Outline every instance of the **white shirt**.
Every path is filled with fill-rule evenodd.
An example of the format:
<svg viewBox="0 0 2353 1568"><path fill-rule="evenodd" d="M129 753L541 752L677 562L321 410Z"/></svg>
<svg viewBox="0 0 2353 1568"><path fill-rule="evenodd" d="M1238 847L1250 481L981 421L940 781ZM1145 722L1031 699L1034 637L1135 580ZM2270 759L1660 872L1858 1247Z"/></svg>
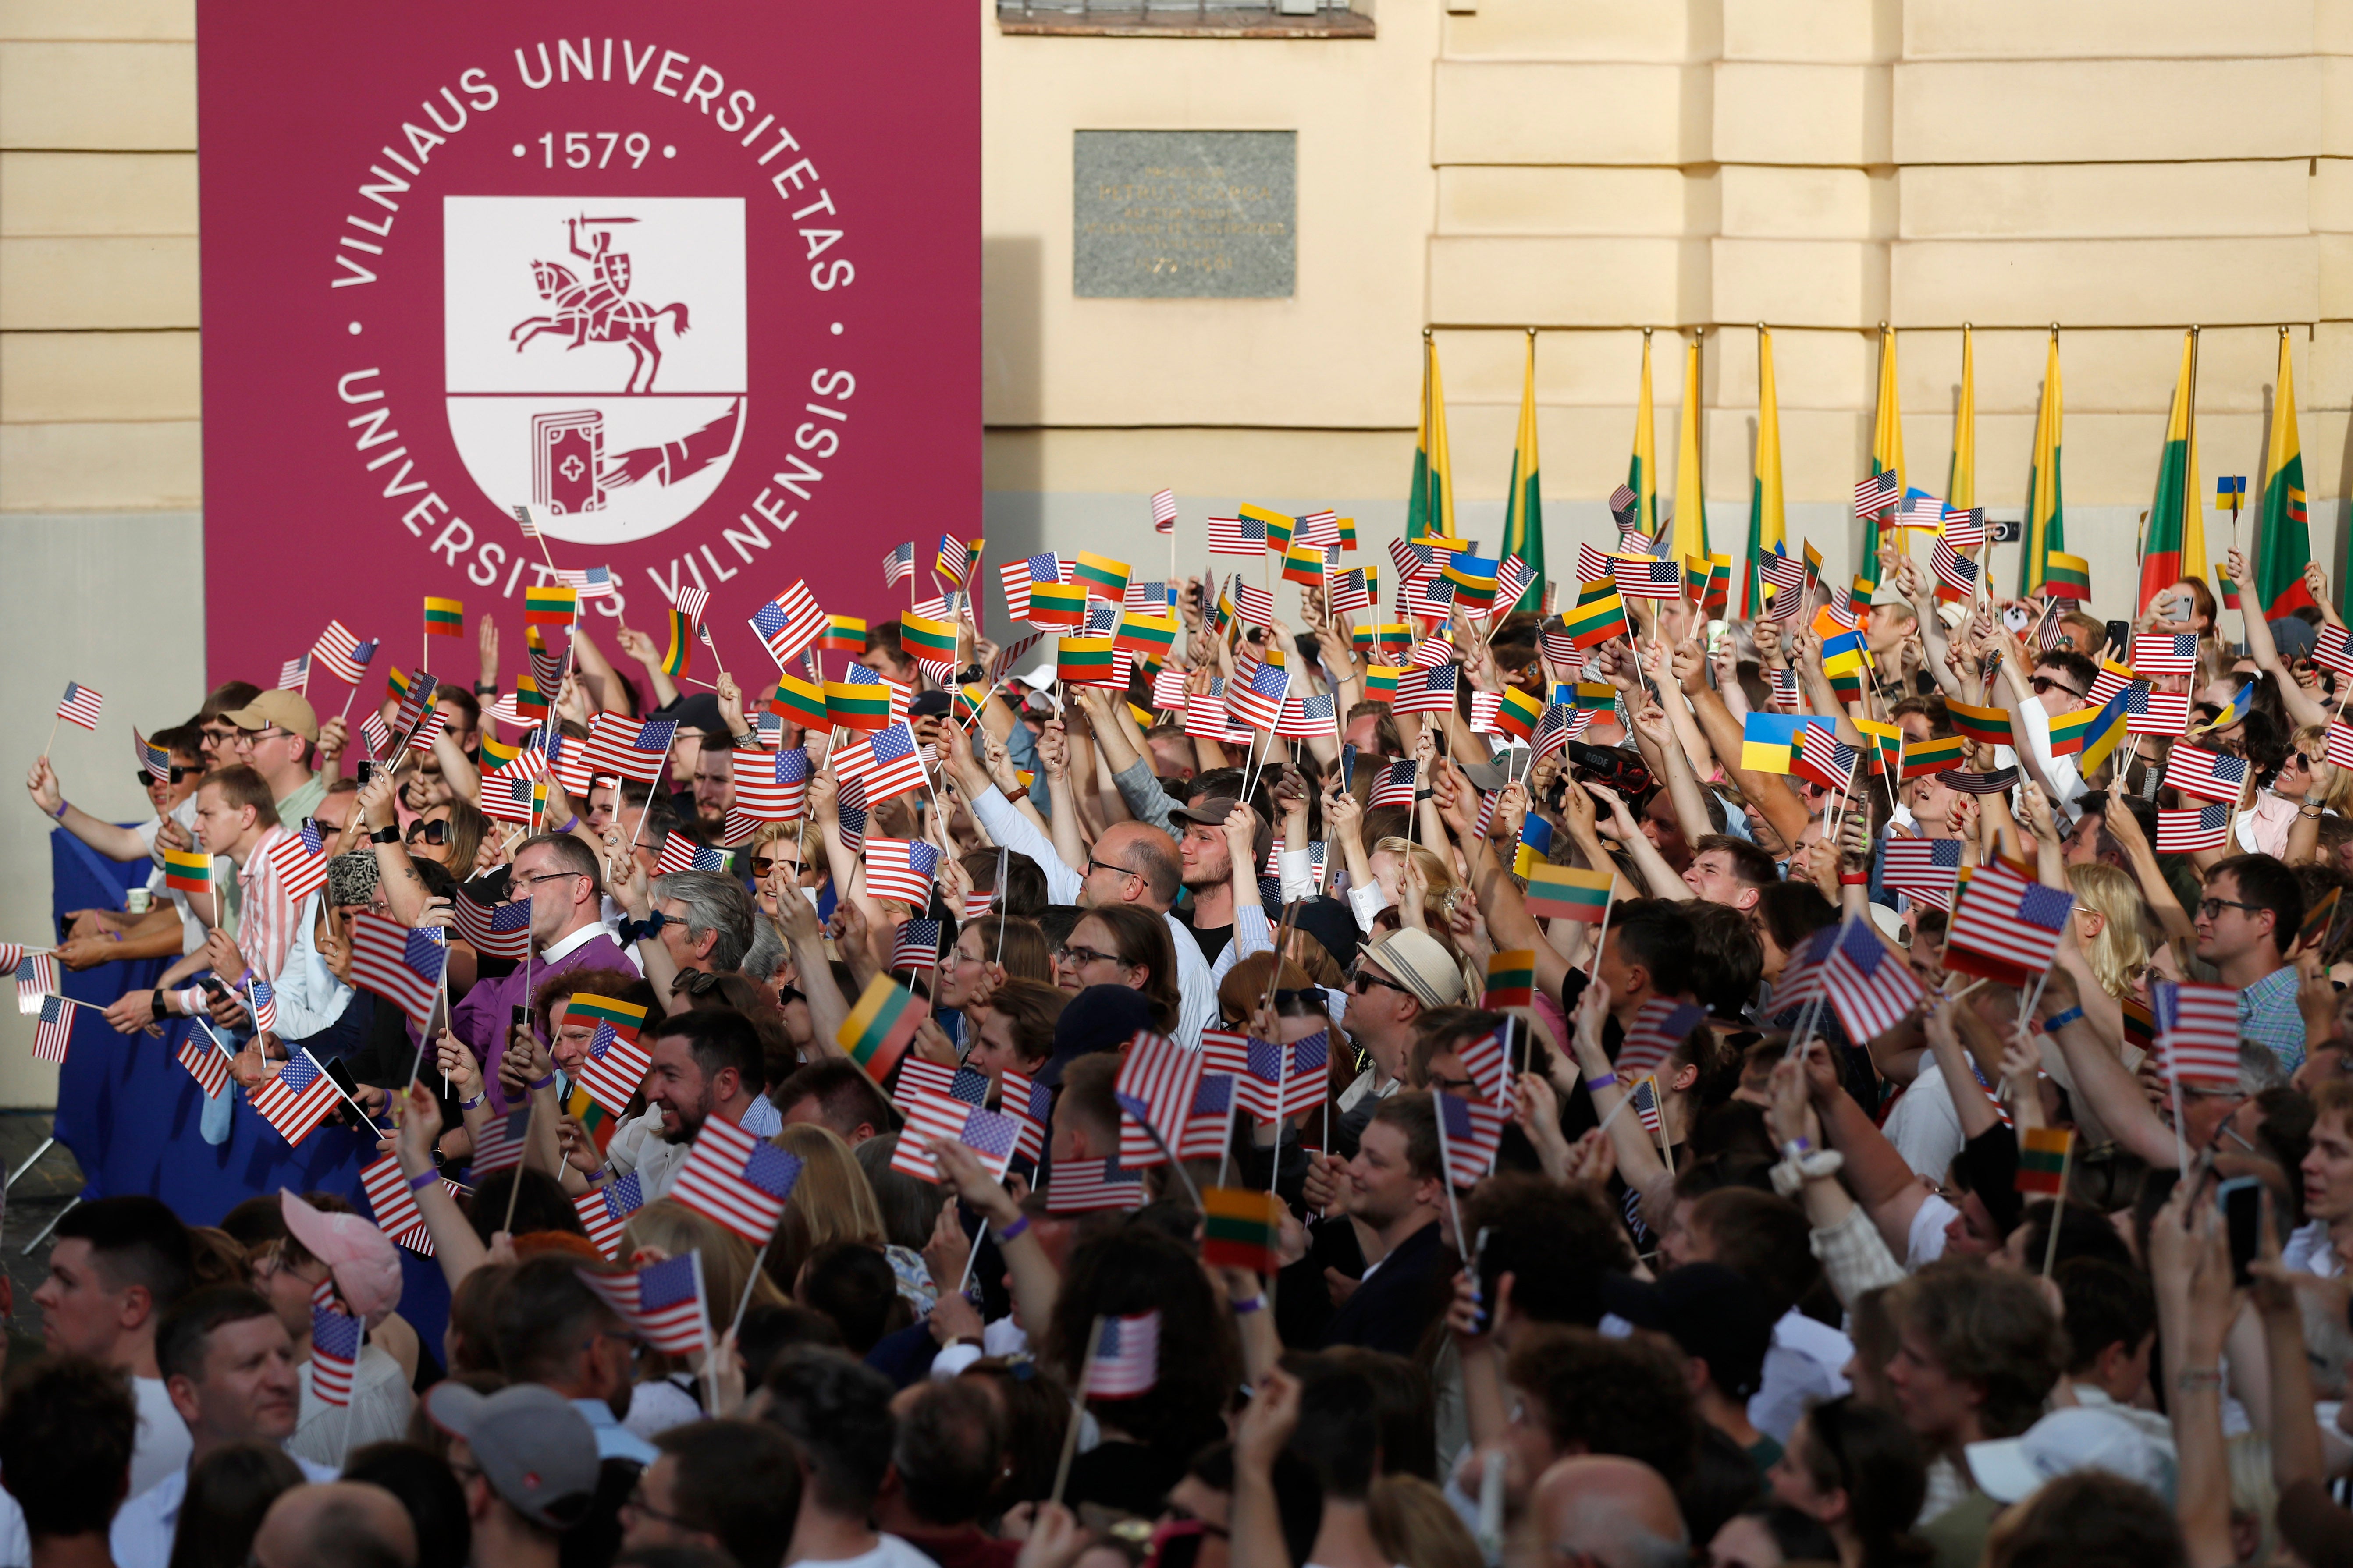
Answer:
<svg viewBox="0 0 2353 1568"><path fill-rule="evenodd" d="M1010 1316L984 1324L980 1348L959 1342L943 1346L934 1357L928 1374L932 1379L943 1381L954 1378L979 1360L989 1357L1012 1358L1029 1352L1028 1337Z"/></svg>
<svg viewBox="0 0 2353 1568"><path fill-rule="evenodd" d="M1847 1394L1852 1388L1841 1370L1855 1353L1852 1342L1840 1331L1813 1320L1793 1308L1778 1321L1764 1362L1760 1389L1750 1400L1746 1411L1750 1423L1786 1447L1796 1422L1810 1405Z"/></svg>
<svg viewBox="0 0 2353 1568"><path fill-rule="evenodd" d="M307 898L297 912L294 931L284 967L272 982L278 1022L276 1033L283 1039L301 1041L324 1031L342 1016L355 992L337 977L316 949L315 931L324 896L323 888Z"/></svg>
<svg viewBox="0 0 2353 1568"><path fill-rule="evenodd" d="M854 1557L842 1559L798 1559L795 1568L938 1568L934 1560L901 1538L880 1532L876 1548ZM118 1563L118 1568L128 1567Z"/></svg>
<svg viewBox="0 0 2353 1568"><path fill-rule="evenodd" d="M417 1398L398 1362L379 1345L366 1343L356 1364L349 1405L338 1407L321 1400L313 1386L315 1361L305 1363L301 1382L300 1410L296 1430L285 1445L290 1454L339 1470L352 1450L375 1442L405 1439Z"/></svg>
<svg viewBox="0 0 2353 1568"><path fill-rule="evenodd" d="M2309 1272L2324 1278L2335 1278L2344 1272L2344 1262L2328 1240L2328 1221L2314 1219L2294 1231L2282 1248L2281 1262L2286 1269Z"/></svg>
<svg viewBox="0 0 2353 1568"><path fill-rule="evenodd" d="M157 842L164 818L159 817L135 828L154 867L146 886L151 894L170 901L180 915L183 926L183 954L193 953L204 944L207 928L190 907L186 893L169 888L165 882L162 850ZM196 798L193 793L167 816L181 825L193 837Z"/></svg>
<svg viewBox="0 0 2353 1568"><path fill-rule="evenodd" d="M155 1485L170 1474L185 1469L192 1452L193 1443L182 1417L171 1402L163 1379L134 1376L133 1390L140 1422L129 1483L129 1495L135 1497Z"/></svg>
<svg viewBox="0 0 2353 1568"><path fill-rule="evenodd" d="M671 1143L662 1138L662 1111L659 1106L649 1106L647 1110L623 1123L614 1133L606 1150L607 1166L617 1173L637 1173L643 1198L648 1204L665 1194L690 1151L689 1143Z"/></svg>
<svg viewBox="0 0 2353 1568"><path fill-rule="evenodd" d="M1945 1077L1932 1055L1924 1055L1914 1080L1906 1087L1888 1114L1882 1131L1915 1173L1939 1181L1967 1141Z"/></svg>
<svg viewBox="0 0 2353 1568"><path fill-rule="evenodd" d="M187 1471L185 1466L125 1502L115 1515L110 1532L110 1548L117 1568L167 1568L186 1487ZM334 1468L292 1455L307 1481L322 1484L339 1479Z"/></svg>
<svg viewBox="0 0 2353 1568"><path fill-rule="evenodd" d="M664 1431L703 1419L703 1411L690 1388L683 1387L679 1375L658 1380L638 1382L633 1385L628 1411L621 1423L627 1430L649 1442Z"/></svg>
<svg viewBox="0 0 2353 1568"><path fill-rule="evenodd" d="M1929 1194L1915 1213L1907 1236L1907 1250L1904 1264L1906 1272L1915 1272L1944 1256L1947 1243L1947 1228L1961 1211L1940 1195Z"/></svg>

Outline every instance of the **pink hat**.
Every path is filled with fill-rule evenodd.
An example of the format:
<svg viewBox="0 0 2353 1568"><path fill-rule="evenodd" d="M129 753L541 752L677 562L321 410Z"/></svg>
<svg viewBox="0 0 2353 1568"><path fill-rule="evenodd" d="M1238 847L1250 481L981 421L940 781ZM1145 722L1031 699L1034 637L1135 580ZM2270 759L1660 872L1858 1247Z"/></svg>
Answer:
<svg viewBox="0 0 2353 1568"><path fill-rule="evenodd" d="M355 1214L322 1212L293 1192L281 1188L282 1211L288 1229L307 1250L328 1266L344 1303L373 1329L399 1304L403 1288L403 1270L397 1249L372 1222Z"/></svg>

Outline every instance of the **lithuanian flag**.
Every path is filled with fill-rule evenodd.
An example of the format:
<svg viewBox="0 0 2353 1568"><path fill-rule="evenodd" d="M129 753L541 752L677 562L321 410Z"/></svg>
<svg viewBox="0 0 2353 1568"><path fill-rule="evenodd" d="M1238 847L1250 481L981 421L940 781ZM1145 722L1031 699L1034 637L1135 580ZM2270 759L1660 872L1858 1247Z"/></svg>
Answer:
<svg viewBox="0 0 2353 1568"><path fill-rule="evenodd" d="M2059 1195L2063 1191L2074 1134L2069 1129L2039 1127L2020 1130L2015 1188L2020 1194Z"/></svg>
<svg viewBox="0 0 2353 1568"><path fill-rule="evenodd" d="M1318 547L1294 542L1286 546L1281 575L1283 580L1311 587L1321 587L1324 584L1326 562L1324 551Z"/></svg>
<svg viewBox="0 0 2353 1568"><path fill-rule="evenodd" d="M1454 586L1456 605L1468 612L1482 613L1493 607L1500 560L1457 552L1450 555L1440 572L1441 578Z"/></svg>
<svg viewBox="0 0 2353 1568"><path fill-rule="evenodd" d="M1587 649L1627 634L1628 626L1622 601L1612 585L1601 584L1606 591L1588 601L1584 601L1562 616L1563 626L1577 647Z"/></svg>
<svg viewBox="0 0 2353 1568"><path fill-rule="evenodd" d="M1618 697L1617 688L1606 682L1597 683L1578 682L1574 685L1569 700L1575 709L1605 714L1615 710Z"/></svg>
<svg viewBox="0 0 2353 1568"><path fill-rule="evenodd" d="M875 731L887 727L891 721L891 700L889 689L886 685L826 682L823 688L824 711L823 724L860 731ZM780 682L779 697L785 689Z"/></svg>
<svg viewBox="0 0 2353 1568"><path fill-rule="evenodd" d="M829 728L827 689L821 684L782 674L768 704L769 711L804 728L822 729Z"/></svg>
<svg viewBox="0 0 2353 1568"><path fill-rule="evenodd" d="M1352 633L1352 640L1357 648L1383 652L1400 651L1410 647L1414 639L1411 626L1405 623L1381 623L1370 626L1356 628Z"/></svg>
<svg viewBox="0 0 2353 1568"><path fill-rule="evenodd" d="M1281 1200L1268 1191L1212 1186L1202 1190L1203 1223L1201 1258L1205 1267L1240 1269L1266 1275L1275 1274L1281 1267L1278 1242L1282 1215Z"/></svg>
<svg viewBox="0 0 2353 1568"><path fill-rule="evenodd" d="M1530 740L1535 724L1541 717L1545 704L1538 699L1514 686L1503 691L1495 718L1496 724L1504 733L1522 741Z"/></svg>
<svg viewBox="0 0 2353 1568"><path fill-rule="evenodd" d="M902 647L909 656L919 659L927 658L936 663L953 663L956 654L958 629L955 624L921 617L911 612L901 616Z"/></svg>
<svg viewBox="0 0 2353 1568"><path fill-rule="evenodd" d="M1870 743L1863 749L1872 773L1884 773L1899 756L1903 742L1903 733L1899 726L1881 723L1857 716L1850 721Z"/></svg>
<svg viewBox="0 0 2353 1568"><path fill-rule="evenodd" d="M837 1042L851 1060L879 1085L884 1082L897 1066L927 1012L913 994L880 973L869 984L836 1034Z"/></svg>
<svg viewBox="0 0 2353 1568"><path fill-rule="evenodd" d="M1424 375L1405 537L1409 541L1451 535L1456 519L1451 486L1442 382L1433 337L1424 331Z"/></svg>
<svg viewBox="0 0 2353 1568"><path fill-rule="evenodd" d="M667 612L669 626L669 644L659 668L672 677L684 676L691 667L693 640L691 624L689 616L681 611L672 608Z"/></svg>
<svg viewBox="0 0 2353 1568"><path fill-rule="evenodd" d="M1881 360L1872 457L1872 475L1889 474L1895 476L1898 493L1902 493L1904 460L1897 372L1896 335L1892 328L1881 329ZM1874 516L1866 521L1862 560L1876 564L1883 537L1882 517Z"/></svg>
<svg viewBox="0 0 2353 1568"><path fill-rule="evenodd" d="M1079 552L1074 558L1072 577L1074 583L1083 585L1087 597L1119 601L1123 599L1131 570L1128 563L1087 552Z"/></svg>
<svg viewBox="0 0 2353 1568"><path fill-rule="evenodd" d="M2147 1052L2154 1050L2154 1026L2153 1015L2148 1005L2128 994L2120 999L2125 1043Z"/></svg>
<svg viewBox="0 0 2353 1568"><path fill-rule="evenodd" d="M2013 744L2011 722L2007 710L2000 707L1980 707L1957 702L1947 702L1947 710L1954 726L1963 740L1978 744L2007 746Z"/></svg>
<svg viewBox="0 0 2353 1568"><path fill-rule="evenodd" d="M2281 328L2275 406L2258 518L2253 569L2256 607L2266 619L2280 618L2314 601L2303 579L2304 565L2312 559L2306 496L2293 384L2288 330Z"/></svg>
<svg viewBox="0 0 2353 1568"><path fill-rule="evenodd" d="M1261 522L1267 531L1267 549L1279 553L1285 552L1296 524L1293 516L1252 504L1246 503L1238 507L1238 518Z"/></svg>
<svg viewBox="0 0 2353 1568"><path fill-rule="evenodd" d="M1966 760L1966 742L1958 734L1925 741L1905 742L1899 779L1905 781L1921 776L1943 773L1962 767Z"/></svg>
<svg viewBox="0 0 2353 1568"><path fill-rule="evenodd" d="M595 994L575 993L566 1003L564 1017L566 1023L610 1024L617 1035L627 1040L634 1041L638 1038L649 1011L648 1007Z"/></svg>
<svg viewBox="0 0 2353 1568"><path fill-rule="evenodd" d="M520 755L523 748L522 744L509 745L500 742L489 729L485 727L479 735L480 760L485 767L493 769L502 765Z"/></svg>
<svg viewBox="0 0 2353 1568"><path fill-rule="evenodd" d="M206 890L212 884L212 858L199 849L185 852L167 849L164 852L166 887L176 890L196 892Z"/></svg>
<svg viewBox="0 0 2353 1568"><path fill-rule="evenodd" d="M1965 325L1962 337L1962 364L1947 504L1964 510L1975 507L1974 489L1975 462L1975 413L1972 330Z"/></svg>
<svg viewBox="0 0 2353 1568"><path fill-rule="evenodd" d="M1117 648L1129 652L1146 661L1160 661L1168 654L1179 632L1179 624L1174 617L1124 615L1113 641Z"/></svg>
<svg viewBox="0 0 2353 1568"><path fill-rule="evenodd" d="M1080 583L1060 584L1039 582L1032 584L1029 595L1029 622L1038 627L1083 625L1088 593L1085 586Z"/></svg>
<svg viewBox="0 0 2353 1568"><path fill-rule="evenodd" d="M866 649L869 638L869 624L861 618L836 615L828 616L828 626L819 636L817 646L820 651L840 651L854 655L862 654Z"/></svg>
<svg viewBox="0 0 2353 1568"><path fill-rule="evenodd" d="M2080 754L2091 731L2102 710L2095 707L2085 707L2049 720L2050 750L2052 757Z"/></svg>
<svg viewBox="0 0 2353 1568"><path fill-rule="evenodd" d="M577 596L573 587L560 585L525 588L525 625L568 626L576 618Z"/></svg>
<svg viewBox="0 0 2353 1568"><path fill-rule="evenodd" d="M1679 555L1724 560L1728 585L1729 557L1712 557L1709 549L1698 438L1701 409L1700 341L1695 334L1686 344L1683 393L1679 416L1677 470L1674 498L1672 550ZM1721 617L1725 608L1720 601L1708 614Z"/></svg>
<svg viewBox="0 0 2353 1568"><path fill-rule="evenodd" d="M2061 468L2063 405L2057 328L2052 329L2049 341L2044 384L2038 419L2029 487L2022 553L2021 595L2042 592L2047 572L2047 557L2052 551L2063 551L2065 545Z"/></svg>
<svg viewBox="0 0 2353 1568"><path fill-rule="evenodd" d="M2155 490L2143 546L2137 606L2145 612L2158 593L2187 575L2203 575L2202 498L2198 492L2192 451L2196 365L2196 333L2185 330L2178 380L2158 470ZM2196 557L2189 554L2189 541L2192 528L2200 533Z"/></svg>
<svg viewBox="0 0 2353 1568"><path fill-rule="evenodd" d="M2089 600L2089 570L2086 559L2053 550L2046 555L2043 591L2049 597L2083 603Z"/></svg>
<svg viewBox="0 0 2353 1568"><path fill-rule="evenodd" d="M1394 704L1399 680L1408 671L1402 667L1368 665L1365 676L1365 697L1366 700L1386 705Z"/></svg>
<svg viewBox="0 0 2353 1568"><path fill-rule="evenodd" d="M1525 897L1528 913L1536 918L1561 918L1588 922L1602 921L1610 904L1615 876L1608 869L1595 871L1540 863L1530 868Z"/></svg>
<svg viewBox="0 0 2353 1568"><path fill-rule="evenodd" d="M1531 950L1505 950L1493 952L1488 961L1482 1006L1486 1010L1533 1005L1535 952Z"/></svg>
<svg viewBox="0 0 2353 1568"><path fill-rule="evenodd" d="M424 629L427 636L459 637L463 631L464 616L462 601L427 595L424 601Z"/></svg>
<svg viewBox="0 0 2353 1568"><path fill-rule="evenodd" d="M1113 638L1061 638L1057 647L1057 679L1066 684L1094 686L1118 689L1125 685L1120 677Z"/></svg>
<svg viewBox="0 0 2353 1568"><path fill-rule="evenodd" d="M1534 380L1535 334L1528 332L1523 395L1507 496L1504 531L1499 554L1519 556L1532 571L1532 583L1514 605L1501 607L1505 614L1514 610L1535 612L1540 605L1546 571L1538 468L1538 439ZM1636 459L1641 475L1632 482L1639 494L1647 483L1654 484L1647 457L1648 400L1648 353L1646 334L1642 435Z"/></svg>
<svg viewBox="0 0 2353 1568"><path fill-rule="evenodd" d="M1762 614L1767 605L1760 563L1766 554L1784 545L1786 533L1777 400L1769 331L1761 327L1757 330L1759 392L1757 439L1746 547L1742 565L1740 612L1744 617Z"/></svg>
<svg viewBox="0 0 2353 1568"><path fill-rule="evenodd" d="M517 714L528 722L545 716L549 710L550 703L548 696L540 690L535 679L530 675L521 675L517 677L515 692Z"/></svg>
<svg viewBox="0 0 2353 1568"><path fill-rule="evenodd" d="M387 682L387 696L396 702L405 700L409 688L409 679L397 666L388 667Z"/></svg>

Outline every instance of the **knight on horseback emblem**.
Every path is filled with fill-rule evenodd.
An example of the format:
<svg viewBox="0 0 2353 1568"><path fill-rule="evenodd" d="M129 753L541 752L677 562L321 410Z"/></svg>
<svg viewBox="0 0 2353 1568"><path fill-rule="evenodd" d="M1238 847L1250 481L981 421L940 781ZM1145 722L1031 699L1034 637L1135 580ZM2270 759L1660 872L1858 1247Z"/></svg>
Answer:
<svg viewBox="0 0 2353 1568"><path fill-rule="evenodd" d="M590 343L621 342L630 350L633 363L624 393L651 392L662 360L656 327L664 316L670 317L674 331L682 337L689 330L689 311L683 301L653 308L628 296L632 277L629 255L613 250L611 226L639 221L628 216L590 218L585 215L565 219L569 253L589 265L586 280L564 264L535 258L532 264L537 293L551 308L551 314L531 317L517 324L509 334L519 354L540 335L569 335L568 352ZM593 247L582 247L584 228Z"/></svg>

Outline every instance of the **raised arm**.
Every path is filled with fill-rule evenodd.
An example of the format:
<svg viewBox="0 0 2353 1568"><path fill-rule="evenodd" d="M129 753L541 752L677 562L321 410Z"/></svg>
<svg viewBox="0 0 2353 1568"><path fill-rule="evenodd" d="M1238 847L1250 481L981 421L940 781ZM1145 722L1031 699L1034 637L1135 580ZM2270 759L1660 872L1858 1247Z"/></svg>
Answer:
<svg viewBox="0 0 2353 1568"><path fill-rule="evenodd" d="M2249 655L2261 669L2272 675L2295 729L2328 723L2331 712L2296 682L2277 652L2276 641L2264 616L2258 612L2242 616ZM2228 568L2234 582L2251 584L2246 557L2235 547L2227 552Z"/></svg>

